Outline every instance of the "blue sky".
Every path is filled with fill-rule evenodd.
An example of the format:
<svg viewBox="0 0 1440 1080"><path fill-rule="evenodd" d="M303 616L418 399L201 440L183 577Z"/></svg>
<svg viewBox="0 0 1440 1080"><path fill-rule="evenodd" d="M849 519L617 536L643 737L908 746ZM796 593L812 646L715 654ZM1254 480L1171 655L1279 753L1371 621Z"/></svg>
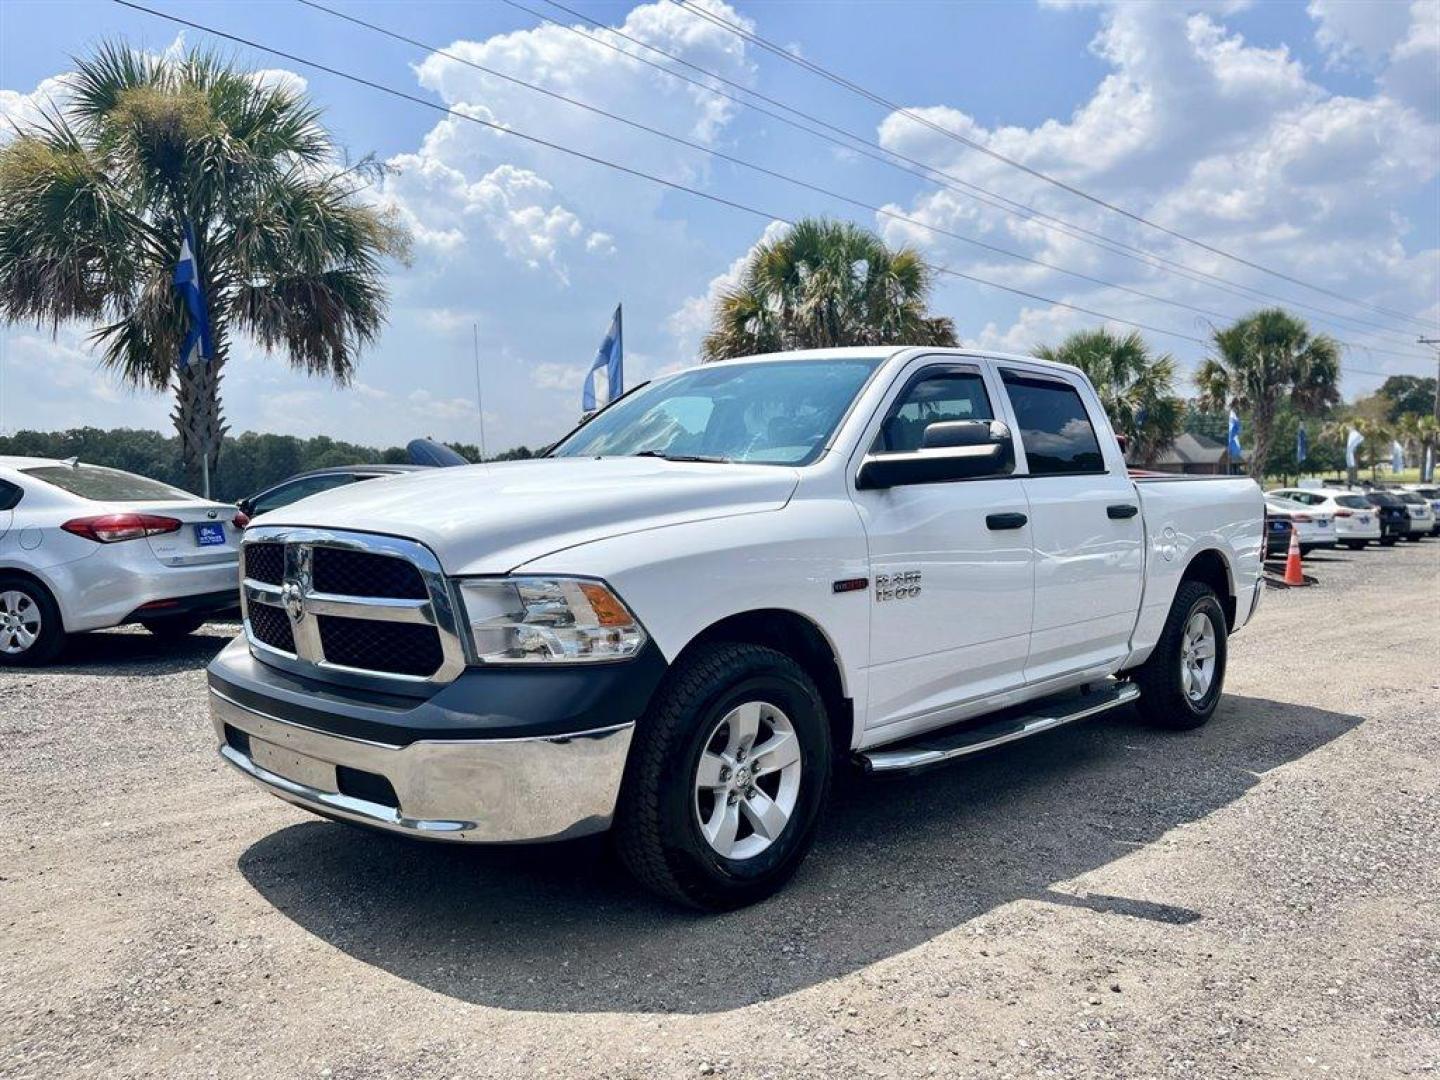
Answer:
<svg viewBox="0 0 1440 1080"><path fill-rule="evenodd" d="M708 1L718 12L886 97L1025 163L1204 241L1341 293L1431 320L1440 319L1440 1L1280 3L757 3ZM227 45L245 65L303 83L351 154L377 153L394 171L372 194L413 228L414 263L393 268L391 323L346 390L289 372L282 360L242 343L226 368L225 398L230 427L393 443L420 434L474 442L479 431L471 343L477 325L490 449L549 441L575 419L580 381L617 301L624 301L630 381L693 361L711 299L766 230L767 221L519 142L276 57ZM1255 304L1139 263L852 155L675 81L501 3L333 2L334 6L494 68L908 217L884 218L615 125L287 0L245 4L152 2L155 6L784 217L821 212L861 221L943 265L1045 296L1203 339L1205 316L979 250L933 231L959 233L1185 305L1233 317ZM764 53L668 2L643 5L566 1L586 14L967 182L1204 272L1373 322L1370 312L1246 269L1078 200ZM0 329L0 427L168 426L168 401L125 389L96 367L81 327ZM177 45L174 25L109 3L6 0L0 7L0 113L23 120L38 100L61 93L70 56L117 36L159 52ZM1025 352L1096 319L947 277L936 288L933 307L953 317L965 341ZM1383 333L1302 311L1347 343L1345 391L1370 391L1386 372L1433 373L1409 323ZM1182 337L1148 336L1189 370L1205 350ZM579 22L538 0L523 0L569 25ZM185 31L183 46L213 44L203 33Z"/></svg>

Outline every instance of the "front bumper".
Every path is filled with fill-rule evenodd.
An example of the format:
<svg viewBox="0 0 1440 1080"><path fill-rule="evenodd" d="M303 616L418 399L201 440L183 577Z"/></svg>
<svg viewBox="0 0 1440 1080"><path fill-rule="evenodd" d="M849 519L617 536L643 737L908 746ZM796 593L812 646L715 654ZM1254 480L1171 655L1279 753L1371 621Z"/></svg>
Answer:
<svg viewBox="0 0 1440 1080"><path fill-rule="evenodd" d="M381 692L297 675L258 661L241 636L219 653L207 670L211 711L221 758L270 793L313 812L416 837L482 843L503 843L557 840L603 831L612 820L634 727L664 675L667 665L652 642L630 661L542 670L469 667L451 682L420 697Z"/></svg>
<svg viewBox="0 0 1440 1080"><path fill-rule="evenodd" d="M211 688L210 701L221 757L271 794L315 813L427 839L497 843L556 840L604 831L612 820L634 722L563 736L483 740L421 740L402 747L339 736L278 719L241 704Z"/></svg>

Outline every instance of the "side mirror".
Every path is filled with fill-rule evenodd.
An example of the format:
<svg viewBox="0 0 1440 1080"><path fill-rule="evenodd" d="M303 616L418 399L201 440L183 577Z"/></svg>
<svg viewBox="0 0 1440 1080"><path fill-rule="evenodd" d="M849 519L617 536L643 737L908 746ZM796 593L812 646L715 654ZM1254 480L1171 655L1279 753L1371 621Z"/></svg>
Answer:
<svg viewBox="0 0 1440 1080"><path fill-rule="evenodd" d="M252 501L248 498L243 498L236 501L237 509L249 517L255 516L254 507Z"/></svg>
<svg viewBox="0 0 1440 1080"><path fill-rule="evenodd" d="M857 477L857 489L866 490L1003 475L1014 469L1013 439L1008 426L999 421L957 421L931 424L925 429L920 450L914 452L870 455L864 459Z"/></svg>

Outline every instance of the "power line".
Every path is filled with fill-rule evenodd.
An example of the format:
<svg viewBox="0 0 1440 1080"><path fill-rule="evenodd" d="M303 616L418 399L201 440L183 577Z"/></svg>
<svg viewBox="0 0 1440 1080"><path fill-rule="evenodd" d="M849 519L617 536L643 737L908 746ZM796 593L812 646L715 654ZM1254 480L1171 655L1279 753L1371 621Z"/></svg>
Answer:
<svg viewBox="0 0 1440 1080"><path fill-rule="evenodd" d="M1235 282L1033 208L882 145L637 38L555 0L543 0L552 7L605 32L801 118L826 130L819 130L628 51L607 40L561 22L515 0L501 1L531 16L712 95L725 99L841 148L862 155L898 171L955 192L1050 231L1158 269L1164 269L1190 281L1209 286L1250 302L1255 297L1317 313L1336 326L1396 333L1392 327Z"/></svg>
<svg viewBox="0 0 1440 1080"><path fill-rule="evenodd" d="M794 220L671 180L460 111L354 73L188 19L151 8L131 0L112 0L117 4L313 69L421 106L432 111L469 122L502 134L638 178L761 218L793 226ZM1162 334L1204 345L1210 344L1205 339L1181 332L1138 322L1030 292L946 267L929 264L933 271L1149 332ZM1351 369L1358 373L1381 375L1385 373Z"/></svg>
<svg viewBox="0 0 1440 1080"><path fill-rule="evenodd" d="M929 223L769 168L599 107L471 60L432 44L350 14L337 10L315 0L298 0L305 6L432 54L441 56L490 76L687 148L862 209L878 216L898 221L997 254L1061 273L1092 284L1133 295L1153 302L1172 306L1222 322L1231 318L1225 314L1078 271ZM1419 359L1413 354L1372 347L1376 353L1385 353L1404 359Z"/></svg>
<svg viewBox="0 0 1440 1080"><path fill-rule="evenodd" d="M1369 309L1384 315L1429 327L1425 320L1372 303L1347 297L1343 294L1252 261L1163 225L999 152L984 144L918 114L766 39L724 18L698 6L691 0L670 0L677 6L787 61L968 147L1089 202L1170 236L1237 263L1342 301Z"/></svg>

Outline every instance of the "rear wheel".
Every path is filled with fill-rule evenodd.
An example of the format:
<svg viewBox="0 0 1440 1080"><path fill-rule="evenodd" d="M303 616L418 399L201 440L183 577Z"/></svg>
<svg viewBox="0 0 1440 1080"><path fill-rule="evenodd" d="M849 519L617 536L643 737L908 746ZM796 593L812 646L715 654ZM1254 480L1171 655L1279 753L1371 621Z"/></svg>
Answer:
<svg viewBox="0 0 1440 1080"><path fill-rule="evenodd" d="M737 908L770 896L791 877L809 850L830 785L831 743L824 702L813 681L794 660L774 650L751 644L719 643L700 647L679 661L637 729L617 816L615 840L623 862L642 884L666 897L692 907L716 911Z"/></svg>
<svg viewBox="0 0 1440 1080"><path fill-rule="evenodd" d="M1406 539L1412 542L1420 542L1423 537L1423 533L1411 532L1406 535Z"/></svg>
<svg viewBox="0 0 1440 1080"><path fill-rule="evenodd" d="M1366 541L1360 540L1362 541L1346 541L1344 546L1353 551L1363 550L1366 545Z"/></svg>
<svg viewBox="0 0 1440 1080"><path fill-rule="evenodd" d="M0 575L0 666L25 666L42 665L52 660L59 652L65 636L58 606L46 589L30 579L13 575Z"/></svg>
<svg viewBox="0 0 1440 1080"><path fill-rule="evenodd" d="M1379 542L1381 546L1388 547L1395 545L1397 537L1393 535L1389 535L1381 538Z"/></svg>
<svg viewBox="0 0 1440 1080"><path fill-rule="evenodd" d="M205 615L197 613L188 613L147 620L142 624L146 630L162 640L169 641L179 640L198 630L207 620Z"/></svg>
<svg viewBox="0 0 1440 1080"><path fill-rule="evenodd" d="M1200 581L1184 582L1178 590L1157 645L1145 663L1133 676L1142 693L1137 706L1142 717L1151 725L1178 731L1198 727L1211 719L1220 698L1226 666L1228 630L1225 614L1213 589Z"/></svg>

